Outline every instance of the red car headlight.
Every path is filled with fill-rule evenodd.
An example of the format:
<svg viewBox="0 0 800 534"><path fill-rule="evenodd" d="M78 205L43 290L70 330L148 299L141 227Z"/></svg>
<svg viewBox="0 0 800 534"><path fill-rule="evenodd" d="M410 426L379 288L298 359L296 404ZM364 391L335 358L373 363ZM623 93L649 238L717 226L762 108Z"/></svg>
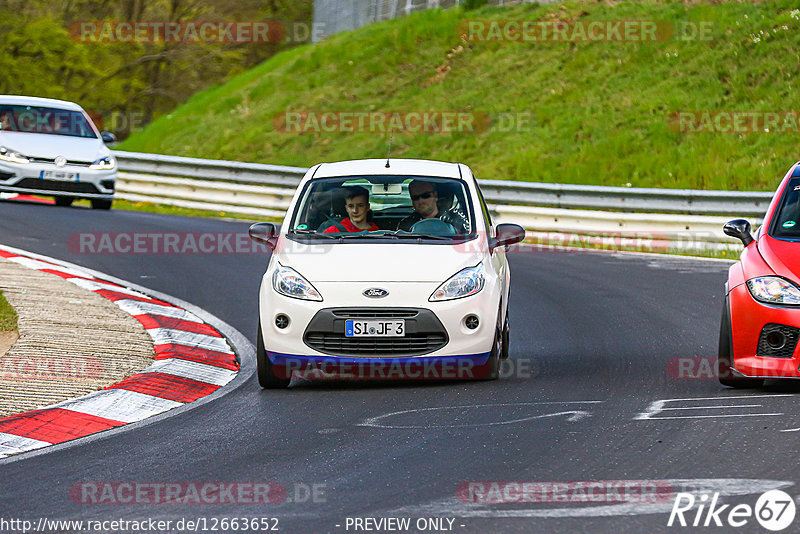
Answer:
<svg viewBox="0 0 800 534"><path fill-rule="evenodd" d="M762 303L777 305L800 306L800 289L793 283L785 279L775 276L766 276L751 279L746 282L749 291L753 298Z"/></svg>

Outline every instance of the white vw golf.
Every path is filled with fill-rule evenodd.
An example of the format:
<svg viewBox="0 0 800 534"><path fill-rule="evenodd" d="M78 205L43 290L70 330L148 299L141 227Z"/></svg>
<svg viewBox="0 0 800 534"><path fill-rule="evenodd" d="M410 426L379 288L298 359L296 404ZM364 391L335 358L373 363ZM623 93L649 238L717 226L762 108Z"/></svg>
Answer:
<svg viewBox="0 0 800 534"><path fill-rule="evenodd" d="M112 206L117 170L116 160L104 143L115 140L112 134L98 131L85 111L75 103L35 97L0 95L0 192L53 196L58 206L69 206L77 198L89 199L93 208L108 209Z"/></svg>
<svg viewBox="0 0 800 534"><path fill-rule="evenodd" d="M271 223L256 223L249 229L252 239L269 244L274 249L261 283L257 356L259 383L266 388L286 387L294 376L387 379L497 379L500 359L508 357L508 301L510 277L505 247L524 239L524 229L511 223L493 226L487 206L470 169L466 165L431 161L394 159L390 160L363 160L319 164L309 169L298 187L279 232Z"/></svg>

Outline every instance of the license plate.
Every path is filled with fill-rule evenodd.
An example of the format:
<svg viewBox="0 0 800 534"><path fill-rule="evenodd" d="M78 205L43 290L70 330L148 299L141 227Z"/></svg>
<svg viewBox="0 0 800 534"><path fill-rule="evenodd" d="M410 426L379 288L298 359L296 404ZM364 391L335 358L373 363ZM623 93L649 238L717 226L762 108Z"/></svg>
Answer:
<svg viewBox="0 0 800 534"><path fill-rule="evenodd" d="M352 319L345 322L345 333L346 337L401 337L405 335L405 320L368 320Z"/></svg>
<svg viewBox="0 0 800 534"><path fill-rule="evenodd" d="M79 175L78 173L58 171L41 171L40 178L61 181L73 181L77 182L79 179Z"/></svg>

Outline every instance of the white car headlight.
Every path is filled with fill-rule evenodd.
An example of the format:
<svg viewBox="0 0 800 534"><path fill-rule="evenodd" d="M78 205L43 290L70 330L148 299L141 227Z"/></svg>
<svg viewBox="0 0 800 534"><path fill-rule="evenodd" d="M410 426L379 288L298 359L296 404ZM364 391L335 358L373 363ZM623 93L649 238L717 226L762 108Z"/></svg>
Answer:
<svg viewBox="0 0 800 534"><path fill-rule="evenodd" d="M796 285L789 281L775 276L766 276L764 277L757 277L747 281L746 284L751 294L757 301L769 304L788 305L800 305L800 289Z"/></svg>
<svg viewBox="0 0 800 534"><path fill-rule="evenodd" d="M473 295L479 292L483 289L485 281L484 268L482 263L474 267L465 268L456 274L437 288L429 298L430 302L439 301L443 301L461 298Z"/></svg>
<svg viewBox="0 0 800 534"><path fill-rule="evenodd" d="M13 163L24 164L29 163L29 158L15 151L9 149L5 147L0 147L0 160L9 162Z"/></svg>
<svg viewBox="0 0 800 534"><path fill-rule="evenodd" d="M319 292L313 287L314 286L293 269L282 265L278 263L273 276L273 288L278 293L293 298L315 301L322 301L323 299Z"/></svg>
<svg viewBox="0 0 800 534"><path fill-rule="evenodd" d="M108 157L101 158L95 161L91 164L89 168L95 170L109 170L115 168L116 164L115 158L112 156L106 156Z"/></svg>

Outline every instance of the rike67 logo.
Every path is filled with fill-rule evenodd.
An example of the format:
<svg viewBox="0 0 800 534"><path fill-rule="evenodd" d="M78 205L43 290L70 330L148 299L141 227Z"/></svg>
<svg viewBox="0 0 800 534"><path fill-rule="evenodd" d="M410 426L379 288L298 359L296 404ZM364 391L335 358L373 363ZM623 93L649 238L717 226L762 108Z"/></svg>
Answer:
<svg viewBox="0 0 800 534"><path fill-rule="evenodd" d="M771 490L760 495L754 506L744 503L734 505L728 504L720 504L719 499L720 495L717 491L710 498L708 494L697 495L690 493L677 492L668 521L667 526L717 527L728 526L736 528L751 525L754 518L761 527L771 531L780 531L785 529L793 523L796 512L796 506L793 498L785 492L780 490Z"/></svg>

